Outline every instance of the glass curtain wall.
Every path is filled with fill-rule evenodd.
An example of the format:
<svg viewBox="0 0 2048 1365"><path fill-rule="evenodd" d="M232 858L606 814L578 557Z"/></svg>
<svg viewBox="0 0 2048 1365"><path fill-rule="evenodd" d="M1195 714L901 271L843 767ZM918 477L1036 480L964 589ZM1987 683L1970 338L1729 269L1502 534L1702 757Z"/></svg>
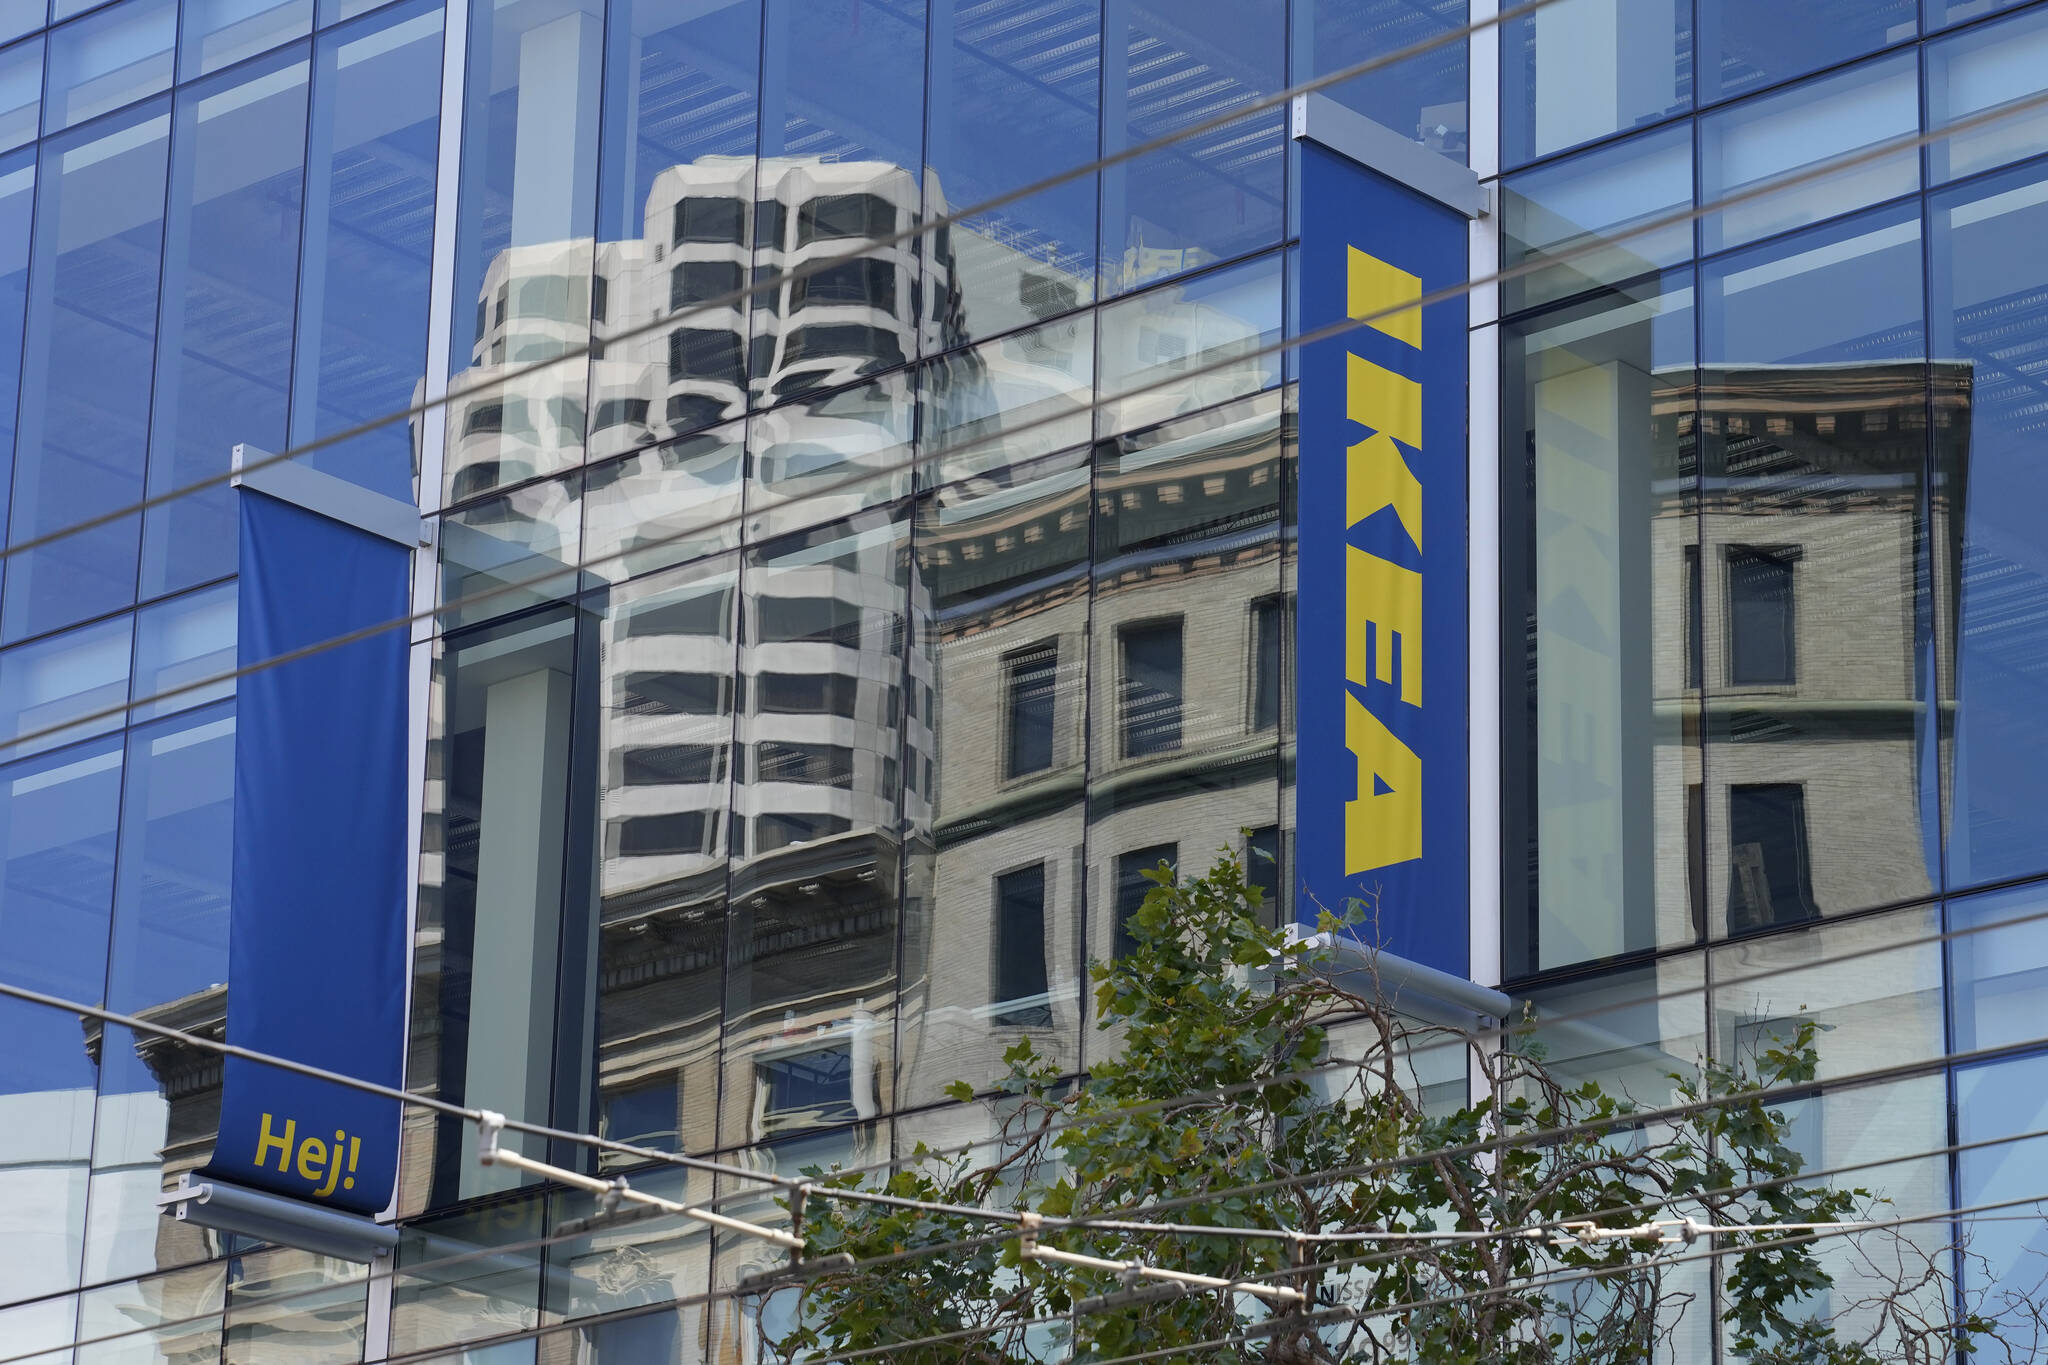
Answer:
<svg viewBox="0 0 2048 1365"><path fill-rule="evenodd" d="M1504 54L1503 148L1522 168L1503 180L1503 260L1525 272L1506 291L1503 348L1508 825L1503 970L1555 1011L1628 1022L1578 1041L1625 1068L1632 1046L1737 1059L1809 1017L1825 1022L1815 1094L1791 1112L1808 1168L1873 1162L1853 1178L1909 1213L2038 1196L2022 1135L2040 1126L2029 1096L2043 1045L2040 738L2048 672L2041 631L2048 536L2025 511L2040 503L2037 419L2048 141L2038 112L2000 108L2040 94L2048 13L2037 7L1878 5L1792 16L1726 0L1645 8L1570 0L1519 26ZM1999 1318L2039 1283L2048 1261L2019 1223L1963 1224L1966 1249L1950 1258L1948 1224L1923 1242L1959 1299ZM1829 173L1824 161L1969 118L1961 135ZM1682 229L1643 223L1730 194L1743 200ZM1859 1272L1838 1248L1833 1303L1852 1303ZM1859 1073L1904 1066L1920 1074L1869 1086ZM1950 1160L1925 1154L1954 1141L1980 1145Z"/></svg>
<svg viewBox="0 0 2048 1365"><path fill-rule="evenodd" d="M9 551L0 571L0 792L5 794L1 969L9 980L215 1037L225 1022L234 744L235 597L234 505L226 487L180 492L225 472L235 443L271 450L406 406L423 380L443 9L431 3L326 6L317 19L308 0L256 6L126 0L78 15L60 3L50 28L0 49L0 241L0 451L6 456ZM0 1177L8 1193L0 1272L9 1347L120 1333L121 1359L359 1359L366 1292L360 1266L242 1243L159 1216L155 1196L209 1159L219 1111L219 1058L147 1036L8 1005ZM414 437L402 424L327 454L333 472L409 498ZM40 7L9 34L42 28Z"/></svg>

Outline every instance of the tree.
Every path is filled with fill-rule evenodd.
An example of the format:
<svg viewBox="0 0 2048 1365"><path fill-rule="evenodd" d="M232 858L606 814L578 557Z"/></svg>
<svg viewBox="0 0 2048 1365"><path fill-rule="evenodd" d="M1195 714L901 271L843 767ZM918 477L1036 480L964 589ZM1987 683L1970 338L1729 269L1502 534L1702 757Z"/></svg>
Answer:
<svg viewBox="0 0 2048 1365"><path fill-rule="evenodd" d="M1134 951L1091 967L1099 1029L1121 1037L1121 1051L1075 1083L1024 1039L1008 1051L1001 1141L960 1155L919 1150L873 1189L915 1200L1070 1217L1133 1218L1164 1202L1164 1222L1231 1228L1475 1233L1592 1223L1611 1230L1682 1217L1717 1225L1829 1223L1884 1213L1869 1192L1804 1180L1785 1114L1761 1096L1815 1079L1817 1025L1804 1018L1745 1058L1707 1062L1672 1082L1697 1111L1655 1122L1636 1117L1640 1107L1594 1083L1568 1084L1547 1067L1526 1016L1501 1042L1404 1020L1377 992L1357 993L1332 980L1326 950L1264 926L1259 893L1228 853L1205 877L1178 884L1163 865L1130 928ZM887 1352L904 1365L1108 1358L1239 1338L1202 1358L1290 1363L1399 1360L1595 1365L1650 1361L1671 1339L1706 1279L1656 1236L1490 1236L1388 1243L1321 1243L1298 1252L1292 1239L1072 1229L1043 1231L1042 1245L1217 1277L1289 1284L1307 1296L1301 1305L1270 1305L1242 1292L1191 1292L1021 1257L1015 1229L925 1210L813 1198L807 1205L807 1257L849 1253L864 1268L790 1287L796 1326L766 1342L780 1359L946 1339ZM1883 1302L1818 1307L1831 1282L1811 1235L1717 1232L1696 1242L1723 1249L1718 1328L1729 1350L1761 1365L1933 1360L1971 1349L1994 1328L1979 1312L1958 1312L1936 1256L1919 1284L1903 1271ZM1482 1099L1427 1103L1410 1066L1419 1049L1449 1045L1469 1056ZM811 1172L819 1185L860 1186L866 1176Z"/></svg>

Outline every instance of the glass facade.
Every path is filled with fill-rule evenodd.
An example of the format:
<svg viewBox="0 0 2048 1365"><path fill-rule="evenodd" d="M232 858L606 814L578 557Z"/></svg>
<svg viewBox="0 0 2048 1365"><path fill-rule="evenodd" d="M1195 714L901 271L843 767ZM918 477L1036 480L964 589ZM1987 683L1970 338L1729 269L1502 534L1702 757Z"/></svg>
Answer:
<svg viewBox="0 0 2048 1365"><path fill-rule="evenodd" d="M1324 92L1494 183L1498 208L1477 230L1511 276L1472 322L1500 403L1474 399L1474 445L1499 461L1501 582L1501 957L1472 969L1561 1018L1545 1040L1560 1070L1666 1100L1669 1070L1770 1044L1801 1011L1834 1027L1794 1126L1810 1165L1864 1163L1905 1214L2032 1193L2028 1149L1929 1150L2037 1128L2048 864L2048 556L2037 393L2048 343L2048 115L1987 116L2048 86L2048 4L1561 0L1470 42L1463 0L123 0L0 7L0 975L205 1034L225 1027L235 699L234 515L228 451L332 441L308 460L435 516L415 641L426 730L407 1083L420 1094L782 1173L989 1136L989 1105L949 1102L950 1083L992 1088L1018 1035L1076 1074L1100 1055L1085 967L1121 953L1147 874L1237 851L1282 918L1294 913L1294 368L1283 357L1299 219L1284 110L1268 110L920 233L936 220L1397 49L1424 49ZM359 1361L366 1344L470 1362L754 1358L753 1301L674 1305L765 1265L768 1251L667 1218L558 1238L591 1199L476 1164L461 1125L407 1113L395 1276L160 1219L155 1196L211 1153L219 1059L0 1000L0 1340L58 1361ZM1825 160L1969 119L1958 137L1791 185ZM743 1193L732 1180L641 1166L634 1183L688 1200ZM1989 1236L1963 1276L2002 1285L2021 1248ZM611 1174L628 1163L535 1143L528 1154ZM1743 201L1680 226L1639 225L1731 194ZM364 430L446 387L445 407Z"/></svg>
<svg viewBox="0 0 2048 1365"><path fill-rule="evenodd" d="M1985 1146L1945 1162L1929 1149L1993 1141L2038 1127L2030 1079L2044 1041L2036 932L2043 839L2039 709L2048 693L2038 606L2048 600L2048 540L2027 511L2041 502L2035 383L2048 334L2038 242L2048 176L2038 115L1996 111L2042 90L2042 11L1980 5L1763 7L1718 0L1645 7L1567 0L1502 43L1502 261L1517 273L1502 295L1503 970L1511 988L1576 1016L1563 1053L1590 1075L1640 1077L1639 1098L1666 1099L1665 1059L1742 1055L1809 1017L1825 1024L1815 1095L1793 1117L1809 1167L1874 1163L1847 1180L1886 1192L1901 1215L2010 1199L2035 1191L2026 1145ZM1950 1266L1966 1295L2017 1289L2026 1224L1963 1225L1970 1249ZM1982 121L1959 136L1822 175L1822 162L1967 117ZM1637 227L1692 204L1710 208L1689 227ZM1876 1069L1918 1073L1877 1085L1828 1083ZM1838 1297L1862 1274L1837 1250ZM1944 1258L1952 1232L1927 1229L1925 1250Z"/></svg>
<svg viewBox="0 0 2048 1365"><path fill-rule="evenodd" d="M424 381L444 9L418 0L380 8L125 0L106 7L58 4L50 26L0 53L0 238L0 449L7 462L8 553L0 572L0 792L4 792L0 972L9 980L214 1037L225 1024L235 724L233 685L212 680L236 662L234 495L221 483L138 512L137 503L224 475L235 443L272 451L406 406ZM360 1360L367 1268L216 1234L159 1216L156 1195L208 1161L218 1120L221 1059L202 1051L6 1001L0 1012L0 1298L0 1336L12 1350L112 1336L75 1360ZM329 452L327 467L384 490L411 494L414 445L402 424ZM6 8L15 34L44 27L17 6Z"/></svg>

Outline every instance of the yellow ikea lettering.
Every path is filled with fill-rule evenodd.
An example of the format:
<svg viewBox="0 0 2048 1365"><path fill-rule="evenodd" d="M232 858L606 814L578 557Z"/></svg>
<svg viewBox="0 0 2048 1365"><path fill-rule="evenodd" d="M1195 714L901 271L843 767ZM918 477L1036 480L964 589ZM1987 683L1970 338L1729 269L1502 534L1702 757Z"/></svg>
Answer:
<svg viewBox="0 0 2048 1365"><path fill-rule="evenodd" d="M1420 760L1353 694L1346 692L1346 746L1356 761L1358 798L1347 803L1345 815L1345 864L1348 875L1415 859L1422 855L1421 770Z"/></svg>
<svg viewBox="0 0 2048 1365"><path fill-rule="evenodd" d="M1347 545L1346 597L1348 619L1346 641L1347 678L1363 685L1370 657L1372 675L1383 683L1394 683L1394 636L1401 637L1400 695L1403 702L1419 707L1422 703L1422 574Z"/></svg>
<svg viewBox="0 0 2048 1365"><path fill-rule="evenodd" d="M1422 547L1422 484L1398 445L1422 452L1422 385L1351 353L1346 368L1346 415L1371 433L1346 451L1346 522L1353 530L1384 508L1392 508L1418 553ZM1421 761L1356 694L1346 688L1345 744L1356 765L1356 797L1346 804L1344 861L1347 876L1423 856ZM1346 681L1363 690L1369 677L1395 684L1395 639L1399 637L1399 698L1403 705L1422 707L1423 574L1353 546L1345 547ZM1348 255L1348 312L1383 333L1421 349L1421 279L1353 248Z"/></svg>

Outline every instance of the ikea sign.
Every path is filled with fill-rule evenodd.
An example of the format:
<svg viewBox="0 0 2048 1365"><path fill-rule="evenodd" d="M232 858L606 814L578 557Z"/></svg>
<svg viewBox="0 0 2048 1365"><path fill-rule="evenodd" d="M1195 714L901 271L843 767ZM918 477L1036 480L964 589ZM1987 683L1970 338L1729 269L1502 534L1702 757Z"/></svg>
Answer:
<svg viewBox="0 0 2048 1365"><path fill-rule="evenodd" d="M1304 349L1301 363L1296 771L1300 919L1362 901L1368 919L1359 934L1401 956L1468 976L1467 524L1467 308L1461 295L1422 307L1422 298L1466 280L1466 219L1446 206L1312 143L1302 144L1301 332L1312 333L1349 318L1362 323Z"/></svg>

